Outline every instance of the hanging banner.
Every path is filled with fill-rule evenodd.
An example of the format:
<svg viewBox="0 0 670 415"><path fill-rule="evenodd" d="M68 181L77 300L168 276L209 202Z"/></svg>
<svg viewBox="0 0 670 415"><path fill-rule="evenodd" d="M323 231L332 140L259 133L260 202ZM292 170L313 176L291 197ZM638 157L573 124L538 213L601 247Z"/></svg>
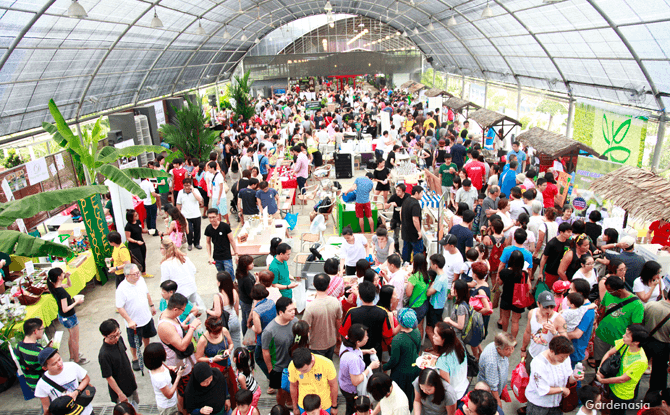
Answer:
<svg viewBox="0 0 670 415"><path fill-rule="evenodd" d="M572 181L572 177L570 174L560 171L557 176L556 181L559 192L558 194L559 198L558 205L563 206L568 196L570 187L570 182Z"/></svg>
<svg viewBox="0 0 670 415"><path fill-rule="evenodd" d="M575 117L573 138L589 146L612 162L641 167L644 153L644 143L646 138L648 118L644 117L635 117L630 115L620 114L583 103L575 105Z"/></svg>
<svg viewBox="0 0 670 415"><path fill-rule="evenodd" d="M31 186L39 183L50 178L45 157L40 159L26 163L26 169Z"/></svg>
<svg viewBox="0 0 670 415"><path fill-rule="evenodd" d="M99 271L100 282L103 284L107 282L107 276L105 264L105 258L111 257L112 252L112 248L107 239L108 229L100 195L97 194L81 200L78 203L86 230L90 246L93 253L94 259Z"/></svg>

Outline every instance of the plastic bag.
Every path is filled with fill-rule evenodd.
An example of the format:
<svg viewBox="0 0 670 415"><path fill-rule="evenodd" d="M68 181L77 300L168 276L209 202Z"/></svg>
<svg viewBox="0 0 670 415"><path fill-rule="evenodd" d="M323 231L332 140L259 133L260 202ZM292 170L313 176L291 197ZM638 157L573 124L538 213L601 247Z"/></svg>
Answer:
<svg viewBox="0 0 670 415"><path fill-rule="evenodd" d="M294 304L296 305L296 309L297 313L302 313L306 306L306 293L305 284L301 281L299 281L299 285L295 288L292 289L293 299Z"/></svg>
<svg viewBox="0 0 670 415"><path fill-rule="evenodd" d="M533 299L530 294L530 289L525 281L522 283L518 283L514 284L513 301L513 305L517 307L522 308L528 307L534 303Z"/></svg>
<svg viewBox="0 0 670 415"><path fill-rule="evenodd" d="M526 388L529 382L529 376L526 371L525 367L525 363L523 359L521 361L512 372L511 380L511 384L514 394L519 402L520 403L526 403L527 401L525 394Z"/></svg>
<svg viewBox="0 0 670 415"><path fill-rule="evenodd" d="M252 328L248 328L243 338L243 345L246 346L255 346L257 343L257 339L256 334L253 330Z"/></svg>
<svg viewBox="0 0 670 415"><path fill-rule="evenodd" d="M488 300L488 297L485 295L474 295L476 296L471 296L469 301L469 305L473 307L474 310L481 313L484 308L484 303L485 299ZM489 312L485 314L483 312L482 315L489 315L493 314L493 312L492 307Z"/></svg>
<svg viewBox="0 0 670 415"><path fill-rule="evenodd" d="M502 401L507 402L511 402L511 398L508 391L507 386L505 386L500 394L500 397Z"/></svg>
<svg viewBox="0 0 670 415"><path fill-rule="evenodd" d="M291 230L293 230L297 224L298 217L298 213L292 214L294 213L287 213L285 217L286 222L288 223L290 231Z"/></svg>

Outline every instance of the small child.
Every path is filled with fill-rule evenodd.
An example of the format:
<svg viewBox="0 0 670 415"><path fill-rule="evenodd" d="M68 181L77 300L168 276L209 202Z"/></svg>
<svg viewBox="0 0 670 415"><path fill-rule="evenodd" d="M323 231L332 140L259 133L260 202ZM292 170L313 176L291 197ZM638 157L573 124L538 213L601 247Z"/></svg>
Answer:
<svg viewBox="0 0 670 415"><path fill-rule="evenodd" d="M568 308L567 301L565 298L569 290L571 283L568 281L559 280L552 285L551 289L554 294L555 303L556 303L555 311L560 311L561 309Z"/></svg>
<svg viewBox="0 0 670 415"><path fill-rule="evenodd" d="M170 280L166 280L160 284L161 292L161 298L159 304L159 309L162 313L167 307L167 302L171 296L175 293L178 288L178 284L174 281ZM191 319L197 317L201 314L198 307L194 307L192 303L188 302L185 307L184 311L179 317L180 322L184 325L188 325L190 323Z"/></svg>
<svg viewBox="0 0 670 415"><path fill-rule="evenodd" d="M574 331L581 321L584 315L588 309L594 309L596 304L591 304L587 306L583 306L585 300L581 293L569 293L566 298L569 308L561 311L560 312L566 323L566 330L568 333Z"/></svg>
<svg viewBox="0 0 670 415"><path fill-rule="evenodd" d="M327 412L321 408L321 400L319 395L313 394L309 394L304 397L303 402L304 415L328 415L328 412Z"/></svg>
<svg viewBox="0 0 670 415"><path fill-rule="evenodd" d="M576 415L596 415L598 412L597 407L600 402L602 397L600 391L597 387L590 385L584 385L578 389L577 393L579 401L583 403Z"/></svg>
<svg viewBox="0 0 670 415"><path fill-rule="evenodd" d="M253 375L253 364L248 350L244 347L237 347L233 353L233 361L236 368L235 372L239 390L248 390L252 393L253 400L250 404L255 407L258 405L258 402L261 395L261 390Z"/></svg>
<svg viewBox="0 0 670 415"><path fill-rule="evenodd" d="M472 230L475 235L478 235L480 232L480 219L483 202L486 197L486 193L479 193L477 199L473 208L475 215L472 225Z"/></svg>
<svg viewBox="0 0 670 415"><path fill-rule="evenodd" d="M369 415L372 413L371 404L371 399L367 396L356 396L354 402L354 408L356 415Z"/></svg>
<svg viewBox="0 0 670 415"><path fill-rule="evenodd" d="M270 415L290 415L290 411L286 406L282 405L276 405L271 408Z"/></svg>
<svg viewBox="0 0 670 415"><path fill-rule="evenodd" d="M470 288L474 288L476 286L476 282L473 280L472 273L472 264L479 259L480 252L475 248L469 248L466 252L466 262L462 266L460 276L459 278L463 280L467 283Z"/></svg>
<svg viewBox="0 0 670 415"><path fill-rule="evenodd" d="M235 393L235 398L237 406L232 415L260 415L259 411L256 406L252 402L253 398L253 394L247 389L240 389Z"/></svg>
<svg viewBox="0 0 670 415"><path fill-rule="evenodd" d="M154 393L158 409L161 414L172 414L177 412L177 389L182 377L184 367L179 367L176 371L176 377L172 381L170 370L165 364L167 358L165 350L161 343L154 342L148 345L145 349L143 354L145 367L150 370L150 378Z"/></svg>

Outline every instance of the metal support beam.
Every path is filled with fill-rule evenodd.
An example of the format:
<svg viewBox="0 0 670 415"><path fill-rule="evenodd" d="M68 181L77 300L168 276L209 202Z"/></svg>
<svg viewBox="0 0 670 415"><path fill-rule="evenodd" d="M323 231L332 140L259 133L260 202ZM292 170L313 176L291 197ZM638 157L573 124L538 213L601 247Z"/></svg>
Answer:
<svg viewBox="0 0 670 415"><path fill-rule="evenodd" d="M462 99L464 99L465 80L465 76L463 75L462 75L462 85L460 97Z"/></svg>
<svg viewBox="0 0 670 415"><path fill-rule="evenodd" d="M485 79L484 81L485 93L483 107L484 108L486 109L487 107L487 103L488 85L488 79Z"/></svg>
<svg viewBox="0 0 670 415"><path fill-rule="evenodd" d="M651 167L653 171L657 172L659 168L659 165L663 147L665 136L665 129L666 117L667 115L665 111L662 111L659 122L657 137L656 145L655 146ZM664 168L670 167L670 166L664 166Z"/></svg>
<svg viewBox="0 0 670 415"><path fill-rule="evenodd" d="M517 100L516 115L516 119L519 120L520 116L521 99L522 95L522 89L520 83L519 83L517 87ZM520 132L520 128L522 127L516 126L516 132L517 136Z"/></svg>
<svg viewBox="0 0 670 415"><path fill-rule="evenodd" d="M575 99L570 95L569 102L568 112L566 126L566 130L565 134L567 138L572 138L572 130L571 132L573 122L574 114Z"/></svg>

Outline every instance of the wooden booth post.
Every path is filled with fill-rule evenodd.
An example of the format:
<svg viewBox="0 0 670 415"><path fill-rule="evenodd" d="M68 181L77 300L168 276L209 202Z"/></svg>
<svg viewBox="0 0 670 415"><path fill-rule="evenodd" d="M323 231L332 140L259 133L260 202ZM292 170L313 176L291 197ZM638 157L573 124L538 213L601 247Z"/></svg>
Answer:
<svg viewBox="0 0 670 415"><path fill-rule="evenodd" d="M97 194L78 201L79 207L86 230L91 249L96 265L98 268L101 284L107 283L107 268L105 262L105 258L111 257L112 252L112 248L107 239L108 229L102 204L100 195Z"/></svg>

